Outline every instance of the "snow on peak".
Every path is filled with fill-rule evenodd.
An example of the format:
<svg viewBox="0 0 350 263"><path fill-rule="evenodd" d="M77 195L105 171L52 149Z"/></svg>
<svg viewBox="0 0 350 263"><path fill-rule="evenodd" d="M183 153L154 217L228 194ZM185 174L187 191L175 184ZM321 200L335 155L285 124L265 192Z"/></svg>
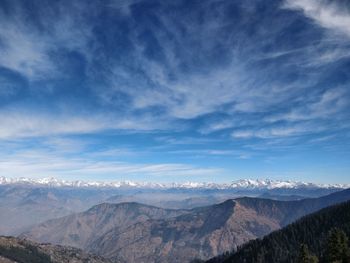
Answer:
<svg viewBox="0 0 350 263"><path fill-rule="evenodd" d="M227 183L196 182L174 183L163 184L161 183L141 182L125 181L103 182L99 181L84 181L80 180L72 181L62 180L52 177L36 179L23 177L17 178L7 178L2 176L0 179L0 185L28 185L35 186L58 187L75 187L80 188L84 187L95 188L134 188L169 189L173 188L188 189L260 189L287 189L310 188L349 188L350 184L320 184L300 182L285 180L287 181L266 179L264 180L259 179L255 180L249 179L242 179Z"/></svg>

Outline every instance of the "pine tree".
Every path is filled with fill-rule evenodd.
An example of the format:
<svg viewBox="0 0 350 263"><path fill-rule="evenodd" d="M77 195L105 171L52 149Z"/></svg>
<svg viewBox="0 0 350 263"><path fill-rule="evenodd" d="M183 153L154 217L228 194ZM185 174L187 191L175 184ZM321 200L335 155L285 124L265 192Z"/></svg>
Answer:
<svg viewBox="0 0 350 263"><path fill-rule="evenodd" d="M310 253L309 249L308 249L307 245L303 244L302 244L300 248L299 256L298 261L298 263L318 263L318 258Z"/></svg>
<svg viewBox="0 0 350 263"><path fill-rule="evenodd" d="M330 231L327 242L327 249L326 253L327 261L329 263L349 263L350 261L350 251L348 243L348 238L345 233L345 232L339 229L335 228Z"/></svg>

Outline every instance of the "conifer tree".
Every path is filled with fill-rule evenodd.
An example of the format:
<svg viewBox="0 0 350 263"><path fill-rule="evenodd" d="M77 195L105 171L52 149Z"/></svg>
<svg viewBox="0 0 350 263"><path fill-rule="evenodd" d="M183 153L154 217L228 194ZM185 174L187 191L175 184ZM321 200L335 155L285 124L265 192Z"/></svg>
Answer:
<svg viewBox="0 0 350 263"><path fill-rule="evenodd" d="M328 263L350 263L350 251L348 243L348 238L345 233L345 232L339 229L335 228L330 231L327 242L327 246L326 257Z"/></svg>
<svg viewBox="0 0 350 263"><path fill-rule="evenodd" d="M310 253L309 249L308 249L307 245L303 244L302 244L300 248L299 256L298 261L298 263L318 263L318 258Z"/></svg>

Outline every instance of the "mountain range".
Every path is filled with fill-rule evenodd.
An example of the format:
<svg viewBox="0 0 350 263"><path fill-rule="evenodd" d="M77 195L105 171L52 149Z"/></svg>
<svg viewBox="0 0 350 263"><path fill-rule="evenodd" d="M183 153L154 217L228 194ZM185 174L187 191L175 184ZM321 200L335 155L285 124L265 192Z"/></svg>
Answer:
<svg viewBox="0 0 350 263"><path fill-rule="evenodd" d="M226 200L244 196L255 197L264 197L277 200L296 200L311 197L317 197L335 192L342 189L347 185L323 185L286 181L260 180L241 180L227 184L195 183L173 184L163 184L120 182L106 183L75 181L64 181L53 178L35 179L21 178L17 179L0 177L0 235L16 235L39 223L86 210L94 206L105 202L114 203L135 202L167 209L190 209L202 206L207 206L220 203Z"/></svg>
<svg viewBox="0 0 350 263"><path fill-rule="evenodd" d="M281 201L247 197L228 200L219 204L192 209L170 210L134 203L110 204L100 204L84 212L57 219L51 220L36 226L25 232L21 236L40 242L49 242L55 244L76 246L93 253L97 253L116 262L149 262L169 263L187 262L195 258L206 259L236 248L250 240L262 237L285 226L303 216L328 206L345 201L350 200L350 190L348 189L318 198L311 198L293 201Z"/></svg>
<svg viewBox="0 0 350 263"><path fill-rule="evenodd" d="M343 189L350 187L348 184L320 184L292 181L270 180L271 179L259 180L243 179L227 183L217 184L219 183L201 182L170 183L166 184L147 182L134 182L130 181L114 182L83 181L79 180L75 181L60 180L56 178L45 178L37 179L21 177L22 178L12 178L0 177L0 185L7 185L12 184L53 187L78 187L85 188L83 187L98 188L134 188L165 189L177 188L184 189L268 189L295 189L310 188Z"/></svg>

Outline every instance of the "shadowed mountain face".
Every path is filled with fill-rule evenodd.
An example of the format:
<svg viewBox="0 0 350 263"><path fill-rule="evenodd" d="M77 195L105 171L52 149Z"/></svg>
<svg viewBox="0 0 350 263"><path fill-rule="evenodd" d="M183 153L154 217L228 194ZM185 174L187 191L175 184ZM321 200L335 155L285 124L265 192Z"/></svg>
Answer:
<svg viewBox="0 0 350 263"><path fill-rule="evenodd" d="M132 203L128 203L116 205L112 204L104 204L96 206L86 212L50 221L35 227L28 232L24 233L23 236L42 242L76 246L112 259L122 262L172 262L185 262L195 258L201 258L205 259L233 249L249 240L261 237L290 223L304 215L308 214L330 205L345 201L350 199L350 190L345 190L321 198L307 199L296 201L279 201L255 198L240 198L226 201L217 205L187 210L169 210Z"/></svg>
<svg viewBox="0 0 350 263"><path fill-rule="evenodd" d="M85 263L110 263L112 262L101 257L86 253L81 250L72 247L56 246L48 244L40 244L27 240L20 239L12 237L0 237L0 262L5 263L60 263L64 262Z"/></svg>

